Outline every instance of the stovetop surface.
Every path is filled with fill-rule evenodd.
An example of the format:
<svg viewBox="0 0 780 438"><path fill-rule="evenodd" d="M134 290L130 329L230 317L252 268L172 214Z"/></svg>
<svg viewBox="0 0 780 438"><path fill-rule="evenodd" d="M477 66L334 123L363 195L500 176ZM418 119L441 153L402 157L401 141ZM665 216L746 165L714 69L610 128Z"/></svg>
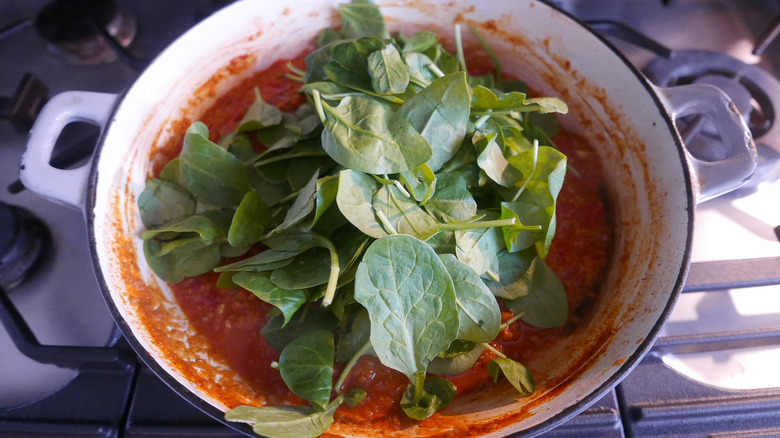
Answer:
<svg viewBox="0 0 780 438"><path fill-rule="evenodd" d="M761 176L736 192L697 207L691 284L680 299L655 348L616 389L582 413L543 437L593 437L748 436L779 436L780 378L773 365L780 362L780 291L766 270L780 255L780 243L774 228L780 225L779 144L763 145ZM29 278L8 293L12 307L17 308L38 344L61 346L111 347L117 354L88 353L111 357L71 369L32 360L13 347L12 334L0 328L0 436L38 436L44 433L66 436L237 436L236 432L211 419L178 396L135 359L117 331L99 291L91 266L83 212L46 201L27 191L6 190L18 180L18 165L28 135L0 120L0 202L27 209L49 227L49 248ZM751 54L756 40L780 13L778 1L673 1L667 6L656 0L574 0L554 2L584 20L613 20L626 23L673 50L697 49L721 51L780 76L780 42L771 44L761 57ZM0 96L11 96L26 71L43 80L52 95L71 89L119 93L132 83L140 71L120 61L96 66L70 66L51 53L26 20L44 3L19 0L0 0L0 28L15 25L0 41ZM132 52L142 58L154 56L181 33L227 2L199 0L125 0L118 3L138 17L139 30ZM614 36L608 38L640 69L656 55ZM730 262L736 260L764 263L754 276L744 274L750 266ZM755 277L770 278L768 286L743 288L733 284L756 286ZM721 288L711 279L725 279ZM78 142L80 134L74 132L72 142Z"/></svg>

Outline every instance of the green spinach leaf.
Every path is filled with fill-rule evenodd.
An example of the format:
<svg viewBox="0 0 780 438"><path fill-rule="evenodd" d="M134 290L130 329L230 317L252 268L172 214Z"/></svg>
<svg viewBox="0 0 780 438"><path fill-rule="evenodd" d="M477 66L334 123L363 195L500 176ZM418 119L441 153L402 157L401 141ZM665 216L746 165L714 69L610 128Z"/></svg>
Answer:
<svg viewBox="0 0 780 438"><path fill-rule="evenodd" d="M488 363L488 374L492 377L494 382L498 381L499 377L503 374L512 385L517 389L520 394L526 396L535 393L535 384L532 376L525 366L511 359L505 358L497 358Z"/></svg>
<svg viewBox="0 0 780 438"><path fill-rule="evenodd" d="M371 344L383 364L405 374L414 382L420 373L424 374L428 363L446 349L457 336L458 328L458 312L452 280L440 258L427 244L411 236L395 235L378 239L369 247L360 264L355 279L355 299L368 310L371 322Z"/></svg>
<svg viewBox="0 0 780 438"><path fill-rule="evenodd" d="M431 377L426 380L424 384L424 395L418 400L414 400L415 390L414 385L410 383L401 399L401 406L404 412L410 417L419 420L426 419L448 404L454 399L457 389L451 382L443 378L437 377Z"/></svg>
<svg viewBox="0 0 780 438"><path fill-rule="evenodd" d="M478 343L490 342L498 335L501 322L501 312L496 299L474 270L459 261L455 255L444 254L439 256L443 262L453 281L459 313L459 322L458 339Z"/></svg>
<svg viewBox="0 0 780 438"><path fill-rule="evenodd" d="M250 190L244 197L237 209L233 218L227 235L229 244L235 247L241 247L254 244L262 238L266 225L271 221L270 211L256 190Z"/></svg>
<svg viewBox="0 0 780 438"><path fill-rule="evenodd" d="M175 219L195 213L196 203L191 194L176 183L161 179L151 179L146 182L146 186L143 192L139 195L138 202L138 206L142 222L146 228L152 228L161 226Z"/></svg>
<svg viewBox="0 0 780 438"><path fill-rule="evenodd" d="M325 115L325 128L322 134L322 147L336 162L347 168L371 174L388 174L408 170L428 161L432 155L431 146L411 125L405 118L397 114L388 107L370 98L349 96L344 98L337 107L332 107L324 102L320 102Z"/></svg>
<svg viewBox="0 0 780 438"><path fill-rule="evenodd" d="M235 207L240 203L246 192L251 189L251 181L248 169L243 162L227 151L209 140L208 128L202 122L195 122L186 132L182 151L180 155L180 173L179 183L190 191L198 199L207 204L222 207Z"/></svg>
<svg viewBox="0 0 780 438"><path fill-rule="evenodd" d="M433 154L431 158L427 163L433 171L439 170L443 164L451 159L462 142L465 136L470 109L469 98L469 92L465 72L457 72L435 80L429 85L400 107L397 113L408 120L414 129L422 135L432 148Z"/></svg>
<svg viewBox="0 0 780 438"><path fill-rule="evenodd" d="M268 303L273 305L281 311L284 316L284 322L282 327L287 324L298 309L307 301L307 295L303 290L297 289L284 289L277 286L271 282L270 278L271 274L267 272L261 272L241 271L234 274L231 279L233 283L248 290L260 299Z"/></svg>
<svg viewBox="0 0 780 438"><path fill-rule="evenodd" d="M288 344L281 353L279 361L279 370L288 388L295 394L307 400L324 411L328 406L333 385L334 363L334 357L335 351L333 333L327 330L317 330L301 337Z"/></svg>
<svg viewBox="0 0 780 438"><path fill-rule="evenodd" d="M563 326L568 318L568 302L565 290L560 280L551 268L545 263L543 259L537 256L533 261L527 272L523 275L517 285L518 289L526 292L518 298L506 302L507 307L515 314L520 314L523 321L531 325L542 328L551 328Z"/></svg>

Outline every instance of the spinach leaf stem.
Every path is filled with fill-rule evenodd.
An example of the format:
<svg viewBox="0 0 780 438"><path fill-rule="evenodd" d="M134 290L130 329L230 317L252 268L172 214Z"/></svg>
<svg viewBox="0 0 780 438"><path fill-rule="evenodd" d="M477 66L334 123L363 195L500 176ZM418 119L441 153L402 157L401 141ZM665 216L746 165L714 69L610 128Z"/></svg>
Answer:
<svg viewBox="0 0 780 438"><path fill-rule="evenodd" d="M503 359L507 359L507 356L505 355L501 352L496 349L488 343L482 343L482 344L485 348L489 350L499 357Z"/></svg>
<svg viewBox="0 0 780 438"><path fill-rule="evenodd" d="M323 307L329 307L334 299L338 283L338 277L340 273L340 265L337 250L334 244L327 238L317 233L310 231L313 236L329 250L330 254L331 262L329 278L327 284L326 290L323 299Z"/></svg>
<svg viewBox="0 0 780 438"><path fill-rule="evenodd" d="M337 392L341 393L341 388L346 380L350 372L355 365L358 359L369 351L371 347L371 343L370 340L364 343L360 348L350 359L343 369L337 381L334 386Z"/></svg>
<svg viewBox="0 0 780 438"><path fill-rule="evenodd" d="M463 46L462 39L461 28L460 24L455 24L455 38L456 42L457 56L461 71L468 72L465 59Z"/></svg>
<svg viewBox="0 0 780 438"><path fill-rule="evenodd" d="M481 221L458 223L437 223L438 229L446 231L455 231L464 230L485 228L507 226L516 226L517 222L517 218L511 218L507 219L504 219ZM529 228L530 229L537 229L537 227Z"/></svg>

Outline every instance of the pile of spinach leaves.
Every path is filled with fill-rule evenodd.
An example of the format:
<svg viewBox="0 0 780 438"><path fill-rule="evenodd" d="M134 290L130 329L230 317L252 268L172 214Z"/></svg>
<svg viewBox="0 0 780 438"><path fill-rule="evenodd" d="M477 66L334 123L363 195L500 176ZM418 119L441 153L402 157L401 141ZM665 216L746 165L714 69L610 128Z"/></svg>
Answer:
<svg viewBox="0 0 780 438"><path fill-rule="evenodd" d="M282 356L274 365L292 392L309 401L309 406L238 407L225 414L228 420L249 423L258 434L274 437L318 436L328 428L339 404L358 405L366 394L360 389L343 390L345 379L360 355L373 354L385 365L408 376L410 383L401 403L410 418L425 419L454 399L456 387L442 376L459 374L471 367L486 348L495 353L488 372L496 381L502 374L523 396L535 391L530 371L488 344L516 318L538 327L561 327L568 314L566 294L560 281L544 261L554 235L556 199L566 173L566 158L549 139L558 127L554 112L566 113L566 104L555 98L528 98L523 82L504 80L494 54L483 44L496 67L497 75L469 76L457 27L455 55L445 50L438 36L424 30L410 36L389 34L380 10L369 0L355 0L340 6L342 28L324 30L317 42L320 47L306 58L306 72L290 66L290 77L301 82L308 103L288 114L265 102L259 92L237 129L214 144L204 123L196 122L186 131L182 153L164 168L158 178L150 179L137 202L146 231L142 235L146 259L157 276L170 283L214 270L221 273L219 287L242 287L275 307L261 333ZM516 316L502 325L499 301ZM258 243L268 248L248 258L245 254ZM261 153L254 152L253 139L268 147ZM333 374L336 360L345 365L339 377ZM224 258L242 258L226 265Z"/></svg>

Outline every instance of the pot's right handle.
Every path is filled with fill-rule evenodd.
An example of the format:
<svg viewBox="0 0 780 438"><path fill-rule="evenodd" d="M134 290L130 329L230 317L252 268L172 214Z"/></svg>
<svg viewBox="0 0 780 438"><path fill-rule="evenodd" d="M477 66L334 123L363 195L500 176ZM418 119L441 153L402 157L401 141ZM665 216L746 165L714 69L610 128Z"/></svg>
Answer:
<svg viewBox="0 0 780 438"><path fill-rule="evenodd" d="M723 142L728 150L724 159L716 161L707 161L696 158L686 147L685 151L694 180L694 190L697 196L697 202L701 203L742 186L754 173L757 163L757 151L749 129L731 100L723 91L714 86L706 84L692 84L688 85L663 88L657 88L657 92L663 101L673 120L692 115L703 115L709 118L718 131Z"/></svg>
<svg viewBox="0 0 780 438"><path fill-rule="evenodd" d="M68 123L80 121L94 123L100 127L102 132L111 117L117 98L115 94L75 91L70 91L56 95L48 101L39 114L31 130L26 149L22 157L20 172L20 178L25 187L39 195L58 203L81 209L85 208L85 195L92 159L80 167L66 170L56 168L50 165L53 149L62 131Z"/></svg>

